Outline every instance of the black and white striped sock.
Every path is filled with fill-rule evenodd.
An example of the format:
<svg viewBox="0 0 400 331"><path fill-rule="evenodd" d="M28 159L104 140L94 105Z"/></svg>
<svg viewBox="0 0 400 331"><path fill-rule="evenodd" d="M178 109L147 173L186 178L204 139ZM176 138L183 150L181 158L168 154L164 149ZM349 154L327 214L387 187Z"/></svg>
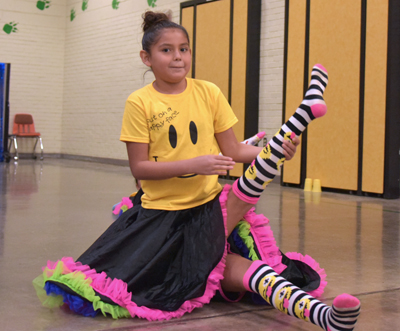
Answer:
<svg viewBox="0 0 400 331"><path fill-rule="evenodd" d="M243 280L244 286L250 291L260 294L272 306L288 315L296 317L312 323L320 327L326 331L349 331L353 330L360 312L360 301L356 298L348 294L344 294L340 295L334 299L332 308L326 305L300 289L279 275L270 267L261 261L255 261L246 273Z"/></svg>
<svg viewBox="0 0 400 331"><path fill-rule="evenodd" d="M233 185L233 191L239 198L248 203L255 204L264 190L266 186L279 172L279 168L285 160L282 144L284 140L292 140L294 136L300 136L310 122L316 118L321 117L326 114L327 108L323 96L326 87L328 82L328 75L326 70L322 65L318 64L312 68L310 84L303 101L295 112L270 141L245 172Z"/></svg>

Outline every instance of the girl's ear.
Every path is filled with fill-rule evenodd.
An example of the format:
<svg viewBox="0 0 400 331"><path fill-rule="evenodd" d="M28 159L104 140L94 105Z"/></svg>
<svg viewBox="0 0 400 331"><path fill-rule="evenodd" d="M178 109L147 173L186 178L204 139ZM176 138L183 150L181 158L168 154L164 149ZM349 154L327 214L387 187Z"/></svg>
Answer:
<svg viewBox="0 0 400 331"><path fill-rule="evenodd" d="M150 54L147 52L143 50L140 51L140 56L142 60L142 61L146 66L151 67Z"/></svg>

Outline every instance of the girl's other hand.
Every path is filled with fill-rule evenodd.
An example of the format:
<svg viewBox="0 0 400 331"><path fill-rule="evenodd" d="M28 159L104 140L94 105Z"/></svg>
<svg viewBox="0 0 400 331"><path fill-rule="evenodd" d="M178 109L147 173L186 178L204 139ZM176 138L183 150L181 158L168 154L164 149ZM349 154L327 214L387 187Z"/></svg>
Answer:
<svg viewBox="0 0 400 331"><path fill-rule="evenodd" d="M283 153L287 161L292 159L296 153L297 147L300 143L300 141L298 137L295 137L292 139L293 143L289 141L285 140L282 145L283 149Z"/></svg>
<svg viewBox="0 0 400 331"><path fill-rule="evenodd" d="M194 173L201 175L226 175L228 170L232 170L235 163L232 158L221 155L205 155L203 156L197 157L193 159L195 165L194 169Z"/></svg>

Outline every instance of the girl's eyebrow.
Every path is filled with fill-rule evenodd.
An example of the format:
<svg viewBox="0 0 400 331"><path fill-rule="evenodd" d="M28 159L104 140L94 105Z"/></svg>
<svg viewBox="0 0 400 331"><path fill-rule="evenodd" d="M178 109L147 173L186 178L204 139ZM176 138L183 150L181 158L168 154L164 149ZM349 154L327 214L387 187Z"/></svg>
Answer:
<svg viewBox="0 0 400 331"><path fill-rule="evenodd" d="M173 44L165 43L163 43L158 46L160 47L169 47L173 46ZM179 45L179 47L184 46L189 46L189 43L183 43Z"/></svg>

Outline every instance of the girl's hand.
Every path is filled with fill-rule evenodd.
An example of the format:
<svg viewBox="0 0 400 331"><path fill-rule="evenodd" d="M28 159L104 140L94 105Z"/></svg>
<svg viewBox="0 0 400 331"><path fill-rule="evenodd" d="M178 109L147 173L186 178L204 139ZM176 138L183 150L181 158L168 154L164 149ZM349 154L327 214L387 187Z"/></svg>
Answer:
<svg viewBox="0 0 400 331"><path fill-rule="evenodd" d="M232 169L235 163L232 158L220 155L206 155L198 157L176 161L157 162L149 161L148 150L149 149L148 144L142 143L127 142L127 149L131 171L134 177L139 180L160 180L172 178L190 174L209 175L226 175L227 171Z"/></svg>
<svg viewBox="0 0 400 331"><path fill-rule="evenodd" d="M293 143L289 142L291 141L284 140L282 145L283 149L283 153L287 161L292 159L296 153L297 147L300 143L300 141L298 137L295 137L292 139Z"/></svg>
<svg viewBox="0 0 400 331"><path fill-rule="evenodd" d="M198 157L193 159L194 163L194 173L201 175L226 175L228 170L232 170L235 163L232 158L221 155L206 155Z"/></svg>

